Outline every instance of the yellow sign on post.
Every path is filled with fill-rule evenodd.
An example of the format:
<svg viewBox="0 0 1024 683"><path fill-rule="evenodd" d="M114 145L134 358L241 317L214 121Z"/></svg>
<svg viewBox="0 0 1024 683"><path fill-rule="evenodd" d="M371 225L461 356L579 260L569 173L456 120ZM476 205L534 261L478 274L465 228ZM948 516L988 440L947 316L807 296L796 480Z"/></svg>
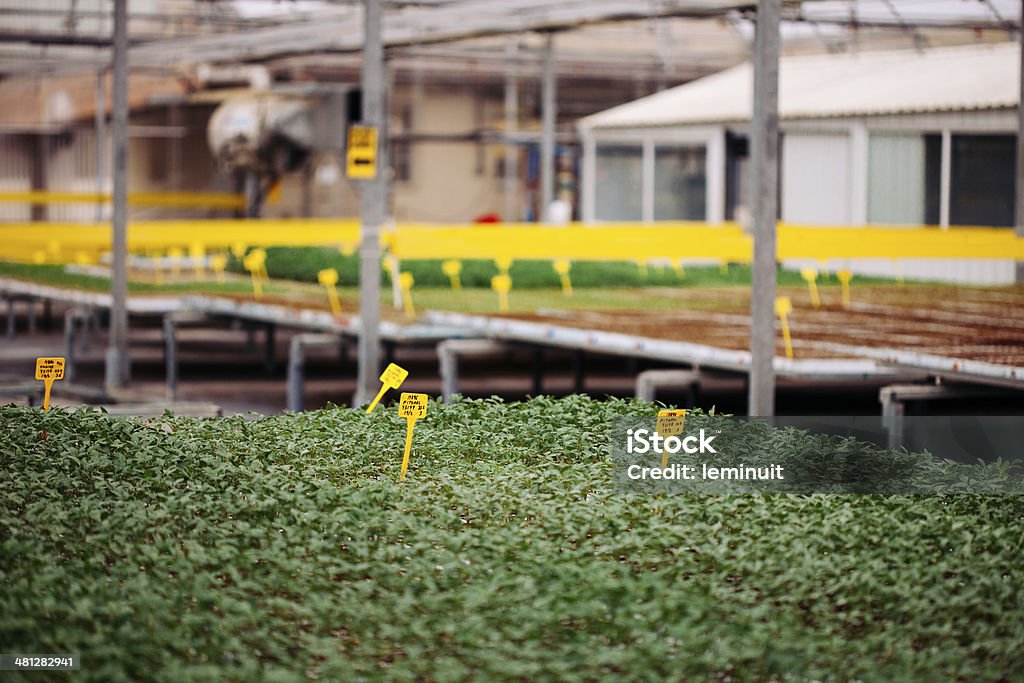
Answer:
<svg viewBox="0 0 1024 683"><path fill-rule="evenodd" d="M852 272L848 270L840 270L836 274L841 286L841 293L842 305L847 308L851 307L850 284L852 277Z"/></svg>
<svg viewBox="0 0 1024 683"><path fill-rule="evenodd" d="M44 412L48 411L49 407L52 386L53 382L64 378L65 364L65 357L41 357L36 359L35 372L35 380L44 382L44 395L43 408Z"/></svg>
<svg viewBox="0 0 1024 683"><path fill-rule="evenodd" d="M352 179L374 179L377 175L377 149L378 131L376 127L354 125L349 128L347 150L347 176Z"/></svg>
<svg viewBox="0 0 1024 683"><path fill-rule="evenodd" d="M390 363L379 378L382 384L381 388L376 396L367 408L366 413L368 414L372 412L388 389L398 389L408 376L408 371L393 363Z"/></svg>
<svg viewBox="0 0 1024 683"><path fill-rule="evenodd" d="M497 267L501 274L508 275L513 259L509 257L500 257L495 259L495 263Z"/></svg>
<svg viewBox="0 0 1024 683"><path fill-rule="evenodd" d="M656 423L656 432L663 438L667 438L671 436L677 436L683 433L684 429L686 410L677 409L679 410L662 410L658 412ZM662 469L668 468L668 450L663 448L662 463Z"/></svg>
<svg viewBox="0 0 1024 683"><path fill-rule="evenodd" d="M793 350L788 322L788 316L793 310L791 301L789 297L777 297L775 301L775 314L779 317L783 334L787 359L793 359L794 355Z"/></svg>
<svg viewBox="0 0 1024 683"><path fill-rule="evenodd" d="M800 270L801 277L807 282L812 305L815 308L819 308L821 303L816 282L818 274L817 270L813 268L807 267Z"/></svg>
<svg viewBox="0 0 1024 683"><path fill-rule="evenodd" d="M413 274L408 272L402 272L399 277L399 282L402 293L402 300L406 318L410 321L415 320L416 315L412 299L411 292L414 282Z"/></svg>
<svg viewBox="0 0 1024 683"><path fill-rule="evenodd" d="M567 259L558 259L553 262L554 271L559 275L563 293L567 296L571 296L573 292L570 277L571 265L571 261Z"/></svg>
<svg viewBox="0 0 1024 683"><path fill-rule="evenodd" d="M400 475L400 481L405 478L409 462L413 433L416 421L425 417L427 412L428 397L426 394L402 393L400 398L399 409L399 417L407 420L407 433Z"/></svg>
<svg viewBox="0 0 1024 683"><path fill-rule="evenodd" d="M318 273L318 283L325 287L332 314L337 315L341 314L341 308L339 299L336 288L339 277L337 270L333 268L322 269Z"/></svg>
<svg viewBox="0 0 1024 683"><path fill-rule="evenodd" d="M501 312L505 313L509 312L509 294L512 284L511 278L507 275L495 275L491 281L492 289L498 293L499 297L499 308Z"/></svg>
<svg viewBox="0 0 1024 683"><path fill-rule="evenodd" d="M451 260L447 260L442 263L442 270L449 278L451 283L452 289L457 290L461 289L461 284L460 275L462 268L462 263L458 260L453 259Z"/></svg>

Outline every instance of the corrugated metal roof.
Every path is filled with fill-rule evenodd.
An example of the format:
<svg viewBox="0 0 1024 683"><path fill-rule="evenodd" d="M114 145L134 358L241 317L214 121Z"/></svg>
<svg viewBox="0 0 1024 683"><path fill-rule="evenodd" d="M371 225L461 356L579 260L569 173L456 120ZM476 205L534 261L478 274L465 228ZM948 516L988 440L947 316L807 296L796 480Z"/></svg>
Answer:
<svg viewBox="0 0 1024 683"><path fill-rule="evenodd" d="M978 110L1018 106L1020 55L1017 43L1008 43L935 49L920 52L908 50L851 54L783 57L780 61L779 109L782 120L920 112ZM751 118L752 68L749 62L730 69L581 119L580 128L625 128L747 121Z"/></svg>

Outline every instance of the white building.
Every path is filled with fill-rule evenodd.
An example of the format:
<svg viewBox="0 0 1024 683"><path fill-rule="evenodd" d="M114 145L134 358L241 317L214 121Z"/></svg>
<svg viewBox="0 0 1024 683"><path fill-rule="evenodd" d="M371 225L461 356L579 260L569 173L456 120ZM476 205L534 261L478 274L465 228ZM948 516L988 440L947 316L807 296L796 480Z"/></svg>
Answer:
<svg viewBox="0 0 1024 683"><path fill-rule="evenodd" d="M861 226L870 225L1013 226L1020 54L1017 44L1003 43L923 50L785 57L780 62L780 220L792 224ZM716 223L742 216L747 141L752 99L752 67L749 63L583 118L579 125L584 147L581 214L585 222L624 220L695 220ZM981 282L1013 282L1013 263L906 263L904 275ZM860 263L860 271L886 273L893 265Z"/></svg>

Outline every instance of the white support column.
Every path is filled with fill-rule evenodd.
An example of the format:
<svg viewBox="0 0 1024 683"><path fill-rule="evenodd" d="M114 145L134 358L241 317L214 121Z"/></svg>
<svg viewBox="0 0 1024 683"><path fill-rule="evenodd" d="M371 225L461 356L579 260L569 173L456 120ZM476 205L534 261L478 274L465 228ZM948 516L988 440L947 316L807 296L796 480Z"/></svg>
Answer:
<svg viewBox="0 0 1024 683"><path fill-rule="evenodd" d="M542 222L547 220L549 207L555 196L555 158L557 109L554 33L549 33L546 38L543 55L542 84L542 127L540 165L540 205L538 215Z"/></svg>
<svg viewBox="0 0 1024 683"><path fill-rule="evenodd" d="M951 179L952 154L951 139L951 133L950 129L943 129L941 139L940 191L939 224L944 229L948 229L950 225Z"/></svg>
<svg viewBox="0 0 1024 683"><path fill-rule="evenodd" d="M655 156L654 142L649 137L643 141L642 150L641 195L642 202L641 207L641 220L646 223L654 222L654 190Z"/></svg>
<svg viewBox="0 0 1024 683"><path fill-rule="evenodd" d="M707 143L705 162L706 186L706 222L713 225L721 224L725 218L726 188L726 134L724 128L719 128L709 139Z"/></svg>
<svg viewBox="0 0 1024 683"><path fill-rule="evenodd" d="M849 216L851 225L858 226L867 225L869 170L869 136L866 125L862 122L856 122L851 126L850 135L850 155L851 165L850 192L850 211Z"/></svg>

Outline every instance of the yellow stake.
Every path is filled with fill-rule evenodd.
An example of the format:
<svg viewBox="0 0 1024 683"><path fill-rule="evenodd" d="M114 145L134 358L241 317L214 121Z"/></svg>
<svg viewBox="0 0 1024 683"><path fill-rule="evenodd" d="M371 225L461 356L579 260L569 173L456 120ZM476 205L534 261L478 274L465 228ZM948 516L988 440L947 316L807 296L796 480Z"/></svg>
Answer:
<svg viewBox="0 0 1024 683"><path fill-rule="evenodd" d="M341 314L341 307L336 288L339 277L337 270L333 268L329 268L318 271L318 283L325 287L330 307L332 314L337 315Z"/></svg>
<svg viewBox="0 0 1024 683"><path fill-rule="evenodd" d="M458 260L453 259L451 260L447 260L442 263L442 270L450 279L452 289L457 290L461 289L461 284L460 275L462 268L462 263Z"/></svg>
<svg viewBox="0 0 1024 683"><path fill-rule="evenodd" d="M365 413L370 414L388 389L398 389L408 376L408 371L391 362L387 367L382 374L379 379L382 383L380 390L368 407Z"/></svg>
<svg viewBox="0 0 1024 683"><path fill-rule="evenodd" d="M263 264L265 257L265 252L260 249L255 249L243 258L243 266L250 272L253 289L254 297L259 299L262 295L262 286L261 282L263 271Z"/></svg>
<svg viewBox="0 0 1024 683"><path fill-rule="evenodd" d="M779 317L782 329L784 340L786 355L787 359L793 359L794 355L788 322L788 316L792 311L792 303L789 297L777 297L775 301L775 314Z"/></svg>
<svg viewBox="0 0 1024 683"><path fill-rule="evenodd" d="M427 410L428 396L424 394L402 393L400 398L399 411L399 417L406 419L407 423L407 433L400 475L400 480L404 480L408 468L413 434L416 421L425 417Z"/></svg>
<svg viewBox="0 0 1024 683"><path fill-rule="evenodd" d="M65 357L40 357L36 359L35 372L35 380L44 382L44 395L43 408L44 412L48 412L52 386L54 381L63 379L65 367Z"/></svg>
<svg viewBox="0 0 1024 683"><path fill-rule="evenodd" d="M172 247L167 250L168 257L171 262L171 272L173 276L177 277L180 273L181 260L184 253L182 249L177 247Z"/></svg>
<svg viewBox="0 0 1024 683"><path fill-rule="evenodd" d="M499 310L504 313L509 312L509 297L508 295L512 285L511 278L507 275L497 275L492 278L491 283L492 289L498 293L499 297Z"/></svg>
<svg viewBox="0 0 1024 683"><path fill-rule="evenodd" d="M720 274L726 277L729 273L729 261L720 261Z"/></svg>
<svg viewBox="0 0 1024 683"><path fill-rule="evenodd" d="M571 296L573 292L569 274L572 266L571 261L567 259L558 259L553 262L554 269L560 278L563 294L567 296Z"/></svg>
<svg viewBox="0 0 1024 683"><path fill-rule="evenodd" d="M841 285L841 293L842 303L844 307L848 308L851 306L850 285L852 278L852 273L848 270L841 270L837 272L837 278Z"/></svg>
<svg viewBox="0 0 1024 683"><path fill-rule="evenodd" d="M497 267L501 274L508 275L513 259L509 257L500 257L495 259L495 263Z"/></svg>
<svg viewBox="0 0 1024 683"><path fill-rule="evenodd" d="M686 410L662 410L658 412L656 423L656 432L663 438L667 438L671 436L677 436L683 433L686 413ZM661 466L663 470L668 467L668 450L663 448L662 462Z"/></svg>
<svg viewBox="0 0 1024 683"><path fill-rule="evenodd" d="M402 300L406 318L407 320L411 321L415 320L416 315L412 299L411 290L414 283L414 278L411 272L402 272L399 277L399 281L402 292Z"/></svg>
<svg viewBox="0 0 1024 683"><path fill-rule="evenodd" d="M228 260L227 254L219 253L211 256L210 263L216 275L216 279L218 283L225 283L225 271Z"/></svg>
<svg viewBox="0 0 1024 683"><path fill-rule="evenodd" d="M201 280L205 280L205 270L203 264L203 259L205 259L206 253L205 245L199 242L193 242L189 248L189 254L193 262L193 268L197 279Z"/></svg>
<svg viewBox="0 0 1024 683"><path fill-rule="evenodd" d="M801 277L807 282L812 305L815 308L819 308L821 304L816 281L818 273L816 269L809 267L807 267L800 270Z"/></svg>

